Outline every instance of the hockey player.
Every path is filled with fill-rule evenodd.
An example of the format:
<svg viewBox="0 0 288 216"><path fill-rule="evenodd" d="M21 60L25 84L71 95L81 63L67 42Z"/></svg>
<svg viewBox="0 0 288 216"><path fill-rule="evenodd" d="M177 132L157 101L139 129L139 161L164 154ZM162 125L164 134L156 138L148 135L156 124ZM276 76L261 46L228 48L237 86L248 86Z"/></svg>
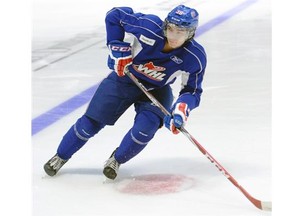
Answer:
<svg viewBox="0 0 288 216"><path fill-rule="evenodd" d="M104 166L103 173L108 179L115 179L120 165L130 160L142 151L153 137L157 131L163 124L175 134L179 133L178 129L185 124L191 110L199 106L202 89L201 85L206 67L206 55L203 47L193 39L198 25L199 14L195 9L180 5L171 10L163 22L158 16L139 13L134 13L132 8L126 7L117 7L110 10L106 15L107 46L109 50L108 66L112 71L100 84L90 102L86 111L66 133L59 145L56 153L44 166L45 172L50 176L54 176L65 163L92 137L107 125L114 125L117 120L132 104L135 108L135 119L131 128L123 138L119 146L112 154ZM145 95L124 73L125 66L146 87L167 110L171 110L171 116L164 116L160 109L151 103ZM182 76L182 86L177 100L173 103L172 90L170 86L178 76ZM133 36L133 43L124 42L125 32Z"/></svg>

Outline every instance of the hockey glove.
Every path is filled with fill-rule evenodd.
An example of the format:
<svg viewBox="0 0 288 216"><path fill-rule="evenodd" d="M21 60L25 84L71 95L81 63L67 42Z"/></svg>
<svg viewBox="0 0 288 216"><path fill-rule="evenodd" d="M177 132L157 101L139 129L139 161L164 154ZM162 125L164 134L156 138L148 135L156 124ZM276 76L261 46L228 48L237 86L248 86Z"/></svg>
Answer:
<svg viewBox="0 0 288 216"><path fill-rule="evenodd" d="M175 108L173 109L172 110L172 114L164 117L164 124L173 134L177 134L180 132L179 129L184 126L188 118L190 110L189 109L187 104L182 102L178 103L176 103L173 107Z"/></svg>
<svg viewBox="0 0 288 216"><path fill-rule="evenodd" d="M131 64L132 62L132 58L131 47L129 43L115 40L113 40L108 44L109 52L108 63L108 67L113 70L117 73L117 75L121 77L125 75L124 71L125 67Z"/></svg>

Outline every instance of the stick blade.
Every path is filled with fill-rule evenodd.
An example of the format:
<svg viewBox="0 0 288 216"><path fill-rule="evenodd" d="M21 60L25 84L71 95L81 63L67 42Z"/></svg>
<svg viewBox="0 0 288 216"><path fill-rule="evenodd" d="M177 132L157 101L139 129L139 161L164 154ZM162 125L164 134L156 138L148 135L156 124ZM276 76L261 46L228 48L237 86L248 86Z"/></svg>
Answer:
<svg viewBox="0 0 288 216"><path fill-rule="evenodd" d="M270 201L261 201L261 209L265 211L272 211L272 202Z"/></svg>

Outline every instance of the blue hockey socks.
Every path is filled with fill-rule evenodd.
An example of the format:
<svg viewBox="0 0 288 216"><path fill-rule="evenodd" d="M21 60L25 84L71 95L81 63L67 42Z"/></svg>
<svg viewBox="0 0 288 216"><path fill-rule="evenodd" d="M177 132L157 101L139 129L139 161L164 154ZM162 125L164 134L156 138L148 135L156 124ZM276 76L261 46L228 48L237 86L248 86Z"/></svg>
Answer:
<svg viewBox="0 0 288 216"><path fill-rule="evenodd" d="M82 117L78 119L76 123L71 127L63 137L63 138L57 150L57 154L63 159L67 160L68 159L77 151L92 137L102 129L105 125L97 122L84 115Z"/></svg>
<svg viewBox="0 0 288 216"><path fill-rule="evenodd" d="M133 126L124 137L120 145L115 153L115 159L116 159L118 163L122 164L128 161L139 153L145 148L148 143L154 136L160 125L161 121L160 117L155 114L155 113L148 111L141 111L135 118L134 124Z"/></svg>

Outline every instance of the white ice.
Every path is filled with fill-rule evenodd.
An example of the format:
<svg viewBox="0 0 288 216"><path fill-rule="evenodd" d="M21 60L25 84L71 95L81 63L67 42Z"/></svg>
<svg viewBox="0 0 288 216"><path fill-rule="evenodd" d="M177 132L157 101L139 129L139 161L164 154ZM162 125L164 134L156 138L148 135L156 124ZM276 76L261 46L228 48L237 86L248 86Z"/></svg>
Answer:
<svg viewBox="0 0 288 216"><path fill-rule="evenodd" d="M43 165L54 154L63 135L85 110L87 105L85 105L41 131L32 137L32 153L33 158L32 175L33 215L37 216L112 215L166 215L253 216L272 215L254 207L238 189L225 178L213 164L183 135L173 135L165 128L161 129L143 152L133 159L120 167L119 176L115 182L107 182L102 173L103 164L117 146L133 122L134 110L130 108L113 127L107 127L92 139L78 152L68 162L55 177L49 177L44 173ZM259 0L223 23L214 27L196 39L205 47L208 57L208 63L203 85L204 91L200 107L192 112L186 128L223 167L255 198L266 201L272 201L271 126L271 15L269 0ZM156 13L163 19L168 11L175 6L182 3L196 8L200 14L200 26L245 1L243 0L208 0L198 1L194 0L178 1L159 0L147 1L124 0L120 1L106 0L104 5L101 1L83 0L34 0L33 9L32 68L47 64L52 59L57 59L71 51L96 44L39 70L32 71L32 117L33 119L97 83L107 75L104 18L106 12L114 6L131 6L137 11L148 13ZM178 81L173 87L176 95L179 88ZM168 187L177 187L173 192ZM81 43L74 44L77 38Z"/></svg>

